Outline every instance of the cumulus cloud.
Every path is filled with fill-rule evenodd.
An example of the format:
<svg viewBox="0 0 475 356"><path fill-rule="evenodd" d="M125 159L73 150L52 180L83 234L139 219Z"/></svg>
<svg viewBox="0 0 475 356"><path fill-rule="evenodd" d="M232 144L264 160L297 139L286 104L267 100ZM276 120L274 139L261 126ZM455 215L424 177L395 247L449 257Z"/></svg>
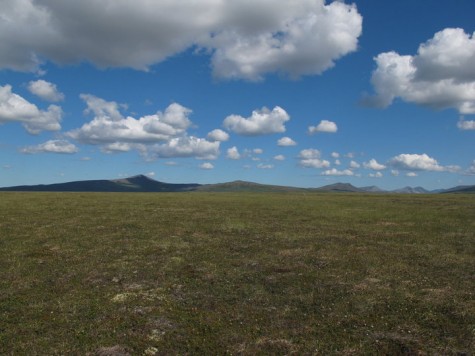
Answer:
<svg viewBox="0 0 475 356"><path fill-rule="evenodd" d="M12 92L12 88L9 84L4 86L0 86L0 124L10 122L20 122L30 134L38 134L43 131L57 131L61 129L60 121L61 122L63 113L61 107L54 105L50 105L46 111L41 110L35 105L29 102L19 95Z"/></svg>
<svg viewBox="0 0 475 356"><path fill-rule="evenodd" d="M382 178L383 176L384 175L380 172L375 172L377 173L371 173L370 172L369 177L374 178Z"/></svg>
<svg viewBox="0 0 475 356"><path fill-rule="evenodd" d="M205 162L200 165L200 168L204 170L210 170L214 169L214 165L213 164L209 162Z"/></svg>
<svg viewBox="0 0 475 356"><path fill-rule="evenodd" d="M471 165L467 170L467 174L471 175L475 175L475 160L474 160Z"/></svg>
<svg viewBox="0 0 475 356"><path fill-rule="evenodd" d="M102 150L109 153L118 152L126 152L135 149L148 159L154 159L176 157L194 157L200 159L216 159L219 154L220 141L209 141L205 139L187 135L187 130L192 124L189 117L193 111L174 102L166 108L164 112L159 111L152 115L147 115L137 119L130 116L125 117L121 113L119 103L107 101L89 94L84 94L80 96L87 105L86 113L93 114L93 119L79 128L67 132L66 136L74 139L82 143L93 145L100 145Z"/></svg>
<svg viewBox="0 0 475 356"><path fill-rule="evenodd" d="M229 134L224 131L219 129L216 129L208 133L207 138L211 141L215 141L224 142L229 140Z"/></svg>
<svg viewBox="0 0 475 356"><path fill-rule="evenodd" d="M44 80L39 80L35 81L30 81L28 85L28 90L33 94L47 101L54 102L58 102L64 100L64 94L60 92L55 84L48 82Z"/></svg>
<svg viewBox="0 0 475 356"><path fill-rule="evenodd" d="M80 98L86 103L87 107L85 110L85 114L92 114L98 117L104 117L112 121L118 121L123 120L123 116L120 112L121 107L125 105L121 105L113 101L107 101L103 99L90 94L81 94Z"/></svg>
<svg viewBox="0 0 475 356"><path fill-rule="evenodd" d="M281 72L295 78L302 75L319 74L333 66L335 60L357 49L358 38L362 30L362 19L355 6L336 1L326 6L324 0L312 1L296 1L286 0L274 2L260 0L237 2L231 6L236 22L231 21L228 26L207 41L207 46L214 48L212 63L216 76L227 78L243 78L251 80L260 80L266 73Z"/></svg>
<svg viewBox="0 0 475 356"><path fill-rule="evenodd" d="M84 124L81 128L73 130L67 133L68 136L81 142L89 144L140 143L154 143L168 140L174 137L184 134L192 122L187 118L191 114L190 110L176 103L171 104L163 113L161 112L136 119L132 117L123 117L118 104L114 102L109 102L91 95L81 95L81 97L86 103L88 107L86 111L94 114L93 120L88 123Z"/></svg>
<svg viewBox="0 0 475 356"><path fill-rule="evenodd" d="M473 64L475 60L475 36L466 33L461 28L447 28L435 34L433 38L420 45L416 55L401 55L393 51L379 54L375 59L377 67L373 73L371 79L376 95L365 99L368 104L380 107L387 107L398 97L405 101L437 109L454 108L461 114L475 114L475 68Z"/></svg>
<svg viewBox="0 0 475 356"><path fill-rule="evenodd" d="M416 177L418 176L417 173L413 172L410 172L406 173L406 176L409 177Z"/></svg>
<svg viewBox="0 0 475 356"><path fill-rule="evenodd" d="M327 133L336 133L338 129L336 123L327 120L323 120L316 126L310 126L308 129L308 133L311 134L320 133L318 132Z"/></svg>
<svg viewBox="0 0 475 356"><path fill-rule="evenodd" d="M23 71L38 70L42 59L64 64L88 61L100 67L128 67L143 70L189 48L195 47L207 50L210 55L214 75L223 78L242 78L250 80L260 80L266 73L275 72L284 73L292 77L319 74L333 66L336 60L356 50L362 30L362 17L354 6L337 0L327 5L324 0L282 0L277 2L266 0L241 1L225 0L205 0L159 1L137 0L133 2L122 0L113 1L104 6L100 0L65 1L43 0L19 0L11 3L3 9L0 24L0 67Z"/></svg>
<svg viewBox="0 0 475 356"><path fill-rule="evenodd" d="M270 164L266 164L260 163L262 164L258 164L257 167L259 169L273 169L274 167L274 165Z"/></svg>
<svg viewBox="0 0 475 356"><path fill-rule="evenodd" d="M108 144L102 145L101 150L104 153L119 153L128 152L134 149L140 150L141 152L145 152L146 150L144 145L140 144L135 144L124 142L114 142Z"/></svg>
<svg viewBox="0 0 475 356"><path fill-rule="evenodd" d="M218 142L210 142L205 139L192 136L184 136L171 139L165 143L161 144L156 144L151 146L147 146L146 155L152 159L181 157L182 158L193 157L198 159L213 160L218 158L220 143Z"/></svg>
<svg viewBox="0 0 475 356"><path fill-rule="evenodd" d="M50 140L46 142L35 146L29 146L23 148L19 151L26 154L47 153L71 154L79 151L77 147L73 144L65 140Z"/></svg>
<svg viewBox="0 0 475 356"><path fill-rule="evenodd" d="M280 161L284 161L285 160L285 156L283 155L276 155L275 157L274 155L274 160Z"/></svg>
<svg viewBox="0 0 475 356"><path fill-rule="evenodd" d="M458 123L457 122L457 127L461 130L475 130L475 120L468 120L460 119Z"/></svg>
<svg viewBox="0 0 475 356"><path fill-rule="evenodd" d="M307 168L327 168L330 166L330 162L326 160L322 160L320 151L319 151L315 149L305 149L300 152L299 157L300 165Z"/></svg>
<svg viewBox="0 0 475 356"><path fill-rule="evenodd" d="M443 171L454 172L460 170L460 167L456 166L441 166L435 158L430 157L426 154L401 154L389 160L389 164L396 169L400 170L419 171L426 171L445 172Z"/></svg>
<svg viewBox="0 0 475 356"><path fill-rule="evenodd" d="M264 135L285 132L286 129L284 125L290 118L286 111L277 106L271 111L265 107L260 110L253 111L251 117L247 118L237 115L230 115L224 120L223 125L226 129L241 135L250 136Z"/></svg>
<svg viewBox="0 0 475 356"><path fill-rule="evenodd" d="M365 162L364 165L365 168L375 170L383 170L387 167L385 165L378 163L375 159L371 159L369 162Z"/></svg>
<svg viewBox="0 0 475 356"><path fill-rule="evenodd" d="M334 168L332 168L332 169L324 171L324 172L320 173L325 176L354 176L354 172L349 169L342 170L338 170Z"/></svg>
<svg viewBox="0 0 475 356"><path fill-rule="evenodd" d="M353 160L350 163L350 169L357 169L361 167L361 165L360 164Z"/></svg>
<svg viewBox="0 0 475 356"><path fill-rule="evenodd" d="M289 146L296 146L297 144L294 140L289 137L282 137L282 138L278 140L277 145L278 143L278 146L288 147Z"/></svg>
<svg viewBox="0 0 475 356"><path fill-rule="evenodd" d="M235 146L233 147L228 149L227 152L227 158L235 160L239 160L241 157L240 153L239 152L237 147Z"/></svg>

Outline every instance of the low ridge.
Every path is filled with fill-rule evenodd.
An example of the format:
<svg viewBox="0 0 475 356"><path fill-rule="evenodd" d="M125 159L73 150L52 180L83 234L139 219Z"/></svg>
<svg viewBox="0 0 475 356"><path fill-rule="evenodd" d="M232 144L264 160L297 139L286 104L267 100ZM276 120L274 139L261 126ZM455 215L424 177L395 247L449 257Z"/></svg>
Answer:
<svg viewBox="0 0 475 356"><path fill-rule="evenodd" d="M356 187L349 183L336 183L317 188L316 190L322 191L341 192L362 192L365 191L361 189Z"/></svg>
<svg viewBox="0 0 475 356"><path fill-rule="evenodd" d="M284 186L263 184L239 180L230 182L214 184L207 184L203 185L194 183L186 184L176 184L157 181L145 175L136 175L131 177L109 180L90 180L42 185L25 185L0 188L0 191L77 192L184 192L191 191L214 192L328 192L355 193L394 193L417 194L460 193L475 193L475 185L469 186L459 186L448 189L442 189L429 191L421 187L406 187L391 191L386 191L374 186L358 188L349 183L337 183L328 185L318 188L303 188Z"/></svg>

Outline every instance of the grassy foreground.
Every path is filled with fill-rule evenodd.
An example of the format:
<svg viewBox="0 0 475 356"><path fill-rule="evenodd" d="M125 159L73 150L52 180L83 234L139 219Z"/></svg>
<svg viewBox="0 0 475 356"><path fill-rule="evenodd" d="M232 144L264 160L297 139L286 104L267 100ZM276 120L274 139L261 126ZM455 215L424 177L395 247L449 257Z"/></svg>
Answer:
<svg viewBox="0 0 475 356"><path fill-rule="evenodd" d="M249 354L470 354L475 348L475 195L415 195L174 193L150 194L104 193L1 193L0 198L0 355L60 355Z"/></svg>

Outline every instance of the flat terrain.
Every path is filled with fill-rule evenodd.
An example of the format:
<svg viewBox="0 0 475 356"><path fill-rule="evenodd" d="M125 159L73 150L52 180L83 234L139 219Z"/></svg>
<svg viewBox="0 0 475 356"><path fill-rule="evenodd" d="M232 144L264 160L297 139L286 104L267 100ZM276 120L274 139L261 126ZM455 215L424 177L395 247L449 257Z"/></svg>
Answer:
<svg viewBox="0 0 475 356"><path fill-rule="evenodd" d="M0 355L63 355L244 354L448 354L471 354L475 348L475 195L366 195L362 194L238 193L0 193Z"/></svg>

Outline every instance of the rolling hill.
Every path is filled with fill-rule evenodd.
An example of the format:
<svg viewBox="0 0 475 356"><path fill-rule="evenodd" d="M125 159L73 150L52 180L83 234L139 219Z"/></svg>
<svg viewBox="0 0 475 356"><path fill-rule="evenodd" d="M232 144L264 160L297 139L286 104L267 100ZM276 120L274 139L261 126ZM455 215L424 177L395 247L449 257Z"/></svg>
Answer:
<svg viewBox="0 0 475 356"><path fill-rule="evenodd" d="M0 191L38 191L77 192L178 192L194 190L201 185L197 184L176 184L159 182L143 175L137 175L130 178L110 180L95 180L77 181L45 185L17 186L4 188L0 188Z"/></svg>
<svg viewBox="0 0 475 356"><path fill-rule="evenodd" d="M24 185L0 188L0 191L58 192L185 192L190 191L213 192L329 192L352 193L370 193L374 194L381 193L427 194L446 193L475 193L475 185L469 186L458 186L453 188L429 191L421 187L406 187L391 191L386 191L374 186L358 188L348 183L337 183L328 185L318 188L302 188L286 186L270 185L244 181L239 180L230 182L214 184L198 184L194 183L186 184L179 184L160 182L143 175L137 175L128 178L108 180L90 180L42 185Z"/></svg>
<svg viewBox="0 0 475 356"><path fill-rule="evenodd" d="M238 181L229 182L225 183L211 184L199 186L196 190L198 191L215 192L242 192L246 191L259 192L281 192L304 191L307 189L303 188L299 188L283 186L269 185L243 181L238 180Z"/></svg>

